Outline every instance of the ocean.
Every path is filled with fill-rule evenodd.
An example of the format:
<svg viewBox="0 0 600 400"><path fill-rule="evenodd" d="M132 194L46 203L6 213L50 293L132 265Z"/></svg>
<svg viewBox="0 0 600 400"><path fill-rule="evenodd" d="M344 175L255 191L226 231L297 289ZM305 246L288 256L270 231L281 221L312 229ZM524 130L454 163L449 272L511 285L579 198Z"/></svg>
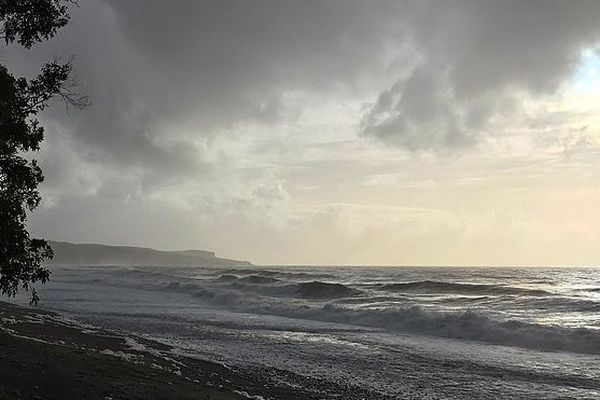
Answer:
<svg viewBox="0 0 600 400"><path fill-rule="evenodd" d="M327 388L329 384L345 385L361 388L364 399L596 399L600 398L600 268L491 268L262 266L250 267L160 267L82 266L54 268L51 282L39 289L42 299L39 307L61 312L76 321L144 336L173 346L178 353L222 363L233 368L261 371L279 385L300 387L317 397L336 398ZM23 295L16 300L23 302L28 299Z"/></svg>

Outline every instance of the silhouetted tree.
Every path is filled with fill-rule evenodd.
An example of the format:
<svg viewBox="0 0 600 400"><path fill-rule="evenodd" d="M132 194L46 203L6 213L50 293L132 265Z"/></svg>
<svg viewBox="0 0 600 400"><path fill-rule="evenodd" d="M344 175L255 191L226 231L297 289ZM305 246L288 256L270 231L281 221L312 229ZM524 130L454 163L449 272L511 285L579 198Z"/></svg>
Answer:
<svg viewBox="0 0 600 400"><path fill-rule="evenodd" d="M40 74L35 79L15 78L4 65L0 64L0 292L13 297L20 288L32 291L31 303L35 304L40 299L31 284L39 281L45 284L51 273L42 263L53 256L52 250L45 240L31 237L26 227L27 213L35 209L40 203L41 198L37 188L44 178L41 169L35 160L29 160L24 157L25 153L38 150L44 137L44 129L35 117L46 108L50 99L59 95L69 106L84 107L87 103L86 96L77 96L74 91L74 83L70 77L72 68L70 63L61 63L56 60L43 66ZM16 43L28 49L34 44L52 38L58 29L66 25L69 20L67 5L74 1L64 0L0 0L0 36L7 44Z"/></svg>

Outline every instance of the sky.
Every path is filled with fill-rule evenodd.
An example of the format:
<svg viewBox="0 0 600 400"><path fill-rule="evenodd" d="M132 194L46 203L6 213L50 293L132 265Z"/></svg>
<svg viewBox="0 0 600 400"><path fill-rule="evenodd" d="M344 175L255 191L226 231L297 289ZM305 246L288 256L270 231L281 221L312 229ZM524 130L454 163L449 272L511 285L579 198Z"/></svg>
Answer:
<svg viewBox="0 0 600 400"><path fill-rule="evenodd" d="M165 249L210 249L220 255L267 264L480 265L599 265L600 255L600 1L510 0L318 1L82 0L71 8L72 22L51 40L28 51L11 46L0 48L0 59L21 75L34 76L44 62L57 57L72 60L80 86L91 98L92 105L82 113L57 102L40 117L47 131L42 151L36 154L47 177L41 188L43 203L29 219L30 231L45 238L75 242L136 245Z"/></svg>

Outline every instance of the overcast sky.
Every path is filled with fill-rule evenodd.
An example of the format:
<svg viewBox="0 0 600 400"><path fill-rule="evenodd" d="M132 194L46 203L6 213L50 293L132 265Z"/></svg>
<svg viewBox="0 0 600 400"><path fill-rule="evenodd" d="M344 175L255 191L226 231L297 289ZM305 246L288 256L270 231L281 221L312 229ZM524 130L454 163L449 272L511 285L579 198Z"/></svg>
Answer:
<svg viewBox="0 0 600 400"><path fill-rule="evenodd" d="M331 1L248 1L80 0L79 8L71 7L72 22L52 40L29 51L3 47L0 56L17 73L32 76L47 59L72 57L80 82L92 99L92 107L83 112L68 110L58 102L42 118L47 130L44 149L37 155L47 176L42 188L44 203L29 220L33 233L57 240L150 246L161 249L209 248L221 255L260 263L331 264L568 264L600 264L600 1L507 0Z"/></svg>

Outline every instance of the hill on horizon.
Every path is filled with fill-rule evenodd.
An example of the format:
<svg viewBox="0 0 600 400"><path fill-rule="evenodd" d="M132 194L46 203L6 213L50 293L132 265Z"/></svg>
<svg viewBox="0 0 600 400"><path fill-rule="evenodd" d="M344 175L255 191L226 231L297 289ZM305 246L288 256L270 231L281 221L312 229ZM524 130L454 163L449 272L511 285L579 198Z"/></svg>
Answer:
<svg viewBox="0 0 600 400"><path fill-rule="evenodd" d="M214 252L203 250L163 251L150 248L130 246L117 246L98 244L80 244L58 241L48 241L55 253L54 258L47 264L52 266L65 265L119 265L150 266L196 266L229 265L252 265L249 262L222 258L216 256Z"/></svg>

